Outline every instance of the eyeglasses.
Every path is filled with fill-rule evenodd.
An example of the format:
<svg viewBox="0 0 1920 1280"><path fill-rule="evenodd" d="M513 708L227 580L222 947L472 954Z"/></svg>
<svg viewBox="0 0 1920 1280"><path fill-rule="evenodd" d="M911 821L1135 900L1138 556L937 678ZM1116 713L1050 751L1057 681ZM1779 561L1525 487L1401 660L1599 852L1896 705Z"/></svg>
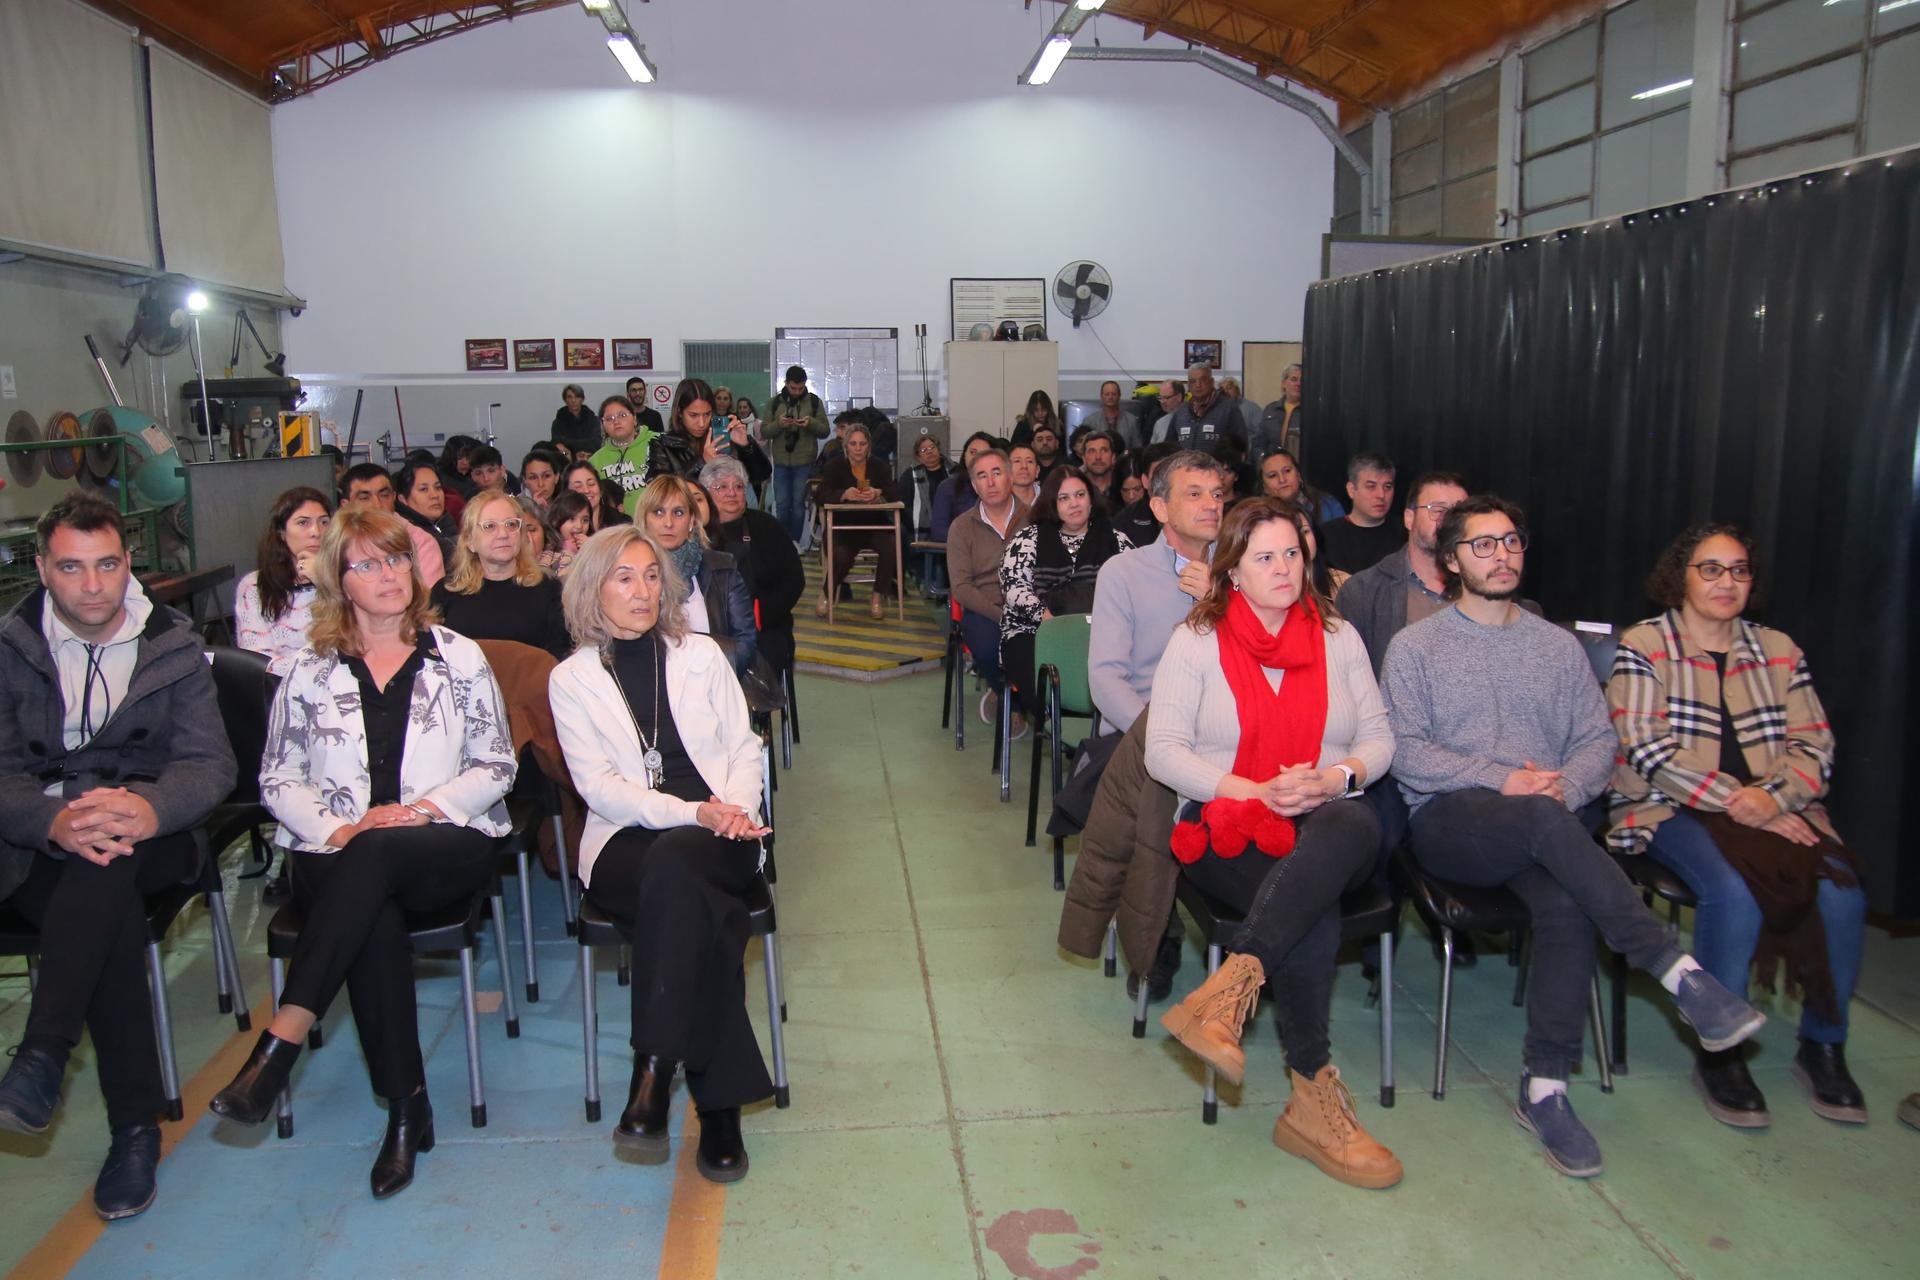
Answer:
<svg viewBox="0 0 1920 1280"><path fill-rule="evenodd" d="M1504 547L1509 553L1518 554L1526 550L1529 541L1525 534L1517 531L1498 537L1487 535L1468 540L1457 541L1454 545L1470 547L1476 558L1487 559L1493 556L1497 547Z"/></svg>
<svg viewBox="0 0 1920 1280"><path fill-rule="evenodd" d="M411 554L397 553L381 558L370 558L351 563L346 568L365 580L377 577L383 567L397 572L410 568L413 558Z"/></svg>
<svg viewBox="0 0 1920 1280"><path fill-rule="evenodd" d="M1416 504L1409 509L1416 511L1425 512L1437 520L1443 519L1455 504L1436 502Z"/></svg>
<svg viewBox="0 0 1920 1280"><path fill-rule="evenodd" d="M1750 563L1740 562L1730 565L1714 561L1692 563L1689 567L1695 570L1704 582L1716 582L1723 574L1730 575L1735 582L1749 582L1754 575Z"/></svg>
<svg viewBox="0 0 1920 1280"><path fill-rule="evenodd" d="M482 533L490 534L503 529L510 533L517 533L524 527L525 522L518 518L511 518L504 520L484 520L479 523L478 528Z"/></svg>

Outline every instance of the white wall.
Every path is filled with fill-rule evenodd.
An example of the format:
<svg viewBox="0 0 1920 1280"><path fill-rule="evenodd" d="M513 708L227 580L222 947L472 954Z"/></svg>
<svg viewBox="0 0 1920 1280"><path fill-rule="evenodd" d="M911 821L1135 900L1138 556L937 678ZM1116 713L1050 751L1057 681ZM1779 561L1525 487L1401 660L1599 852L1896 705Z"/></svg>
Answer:
<svg viewBox="0 0 1920 1280"><path fill-rule="evenodd" d="M274 111L275 150L289 286L312 306L285 326L291 366L307 379L344 428L353 385L371 384L361 438L392 423L391 383L403 384L409 435L470 430L496 400L506 447L543 432L567 375L464 375L464 337L653 337L659 373L672 376L682 338L765 338L779 325L886 325L902 329L901 369L913 369L912 324L928 323L932 364L947 330L950 275L1048 276L1073 258L1095 258L1114 274L1117 295L1096 326L1122 367L1142 376L1172 371L1186 338L1224 338L1229 365L1245 339L1295 338L1331 209L1331 147L1308 120L1198 67L1070 63L1042 90L1013 83L1058 7L1009 1L831 0L803 7L777 0L628 0L627 9L662 78L655 86L628 85L593 18L573 7L491 26L413 51ZM1054 318L1067 390L1090 386L1116 368L1091 335ZM1101 17L1079 37L1140 43L1138 25ZM918 377L903 378L903 405L919 402ZM597 395L625 377L611 371L588 386Z"/></svg>

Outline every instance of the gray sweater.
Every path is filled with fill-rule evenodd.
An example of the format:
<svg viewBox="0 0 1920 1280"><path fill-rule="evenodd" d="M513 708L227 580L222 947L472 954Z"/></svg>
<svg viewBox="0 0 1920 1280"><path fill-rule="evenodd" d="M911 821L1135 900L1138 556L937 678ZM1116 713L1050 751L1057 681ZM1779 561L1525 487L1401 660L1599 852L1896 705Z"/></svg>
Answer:
<svg viewBox="0 0 1920 1280"><path fill-rule="evenodd" d="M1522 610L1505 626L1484 626L1451 607L1400 630L1387 649L1380 682L1396 743L1392 769L1411 810L1437 795L1476 786L1497 791L1513 771L1529 760L1542 769L1560 769L1567 806L1576 811L1601 793L1611 773L1617 742L1601 692L1579 642L1571 634Z"/></svg>
<svg viewBox="0 0 1920 1280"><path fill-rule="evenodd" d="M1195 601L1180 588L1173 550L1163 534L1153 542L1107 559L1098 572L1090 625L1089 690L1103 721L1103 732L1126 733L1148 702L1157 666L1175 628L1185 620Z"/></svg>

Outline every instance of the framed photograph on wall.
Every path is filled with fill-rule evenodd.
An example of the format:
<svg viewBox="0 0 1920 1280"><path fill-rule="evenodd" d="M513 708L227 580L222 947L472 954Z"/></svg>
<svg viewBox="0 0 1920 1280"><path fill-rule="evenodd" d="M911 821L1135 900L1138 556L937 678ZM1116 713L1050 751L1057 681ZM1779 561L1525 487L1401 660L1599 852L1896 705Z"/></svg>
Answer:
<svg viewBox="0 0 1920 1280"><path fill-rule="evenodd" d="M653 366L653 353L651 339L629 338L613 340L613 368L623 370L651 370Z"/></svg>
<svg viewBox="0 0 1920 1280"><path fill-rule="evenodd" d="M514 346L515 371L550 371L557 369L556 344L553 339L515 339Z"/></svg>
<svg viewBox="0 0 1920 1280"><path fill-rule="evenodd" d="M563 360L565 369L572 370L592 371L605 369L605 340L596 339L563 339Z"/></svg>
<svg viewBox="0 0 1920 1280"><path fill-rule="evenodd" d="M1222 368L1223 341L1218 339L1189 339L1184 342L1183 368L1199 364L1204 364L1215 370Z"/></svg>
<svg viewBox="0 0 1920 1280"><path fill-rule="evenodd" d="M504 370L508 369L508 344L505 338L465 339L466 367L468 371L481 371Z"/></svg>

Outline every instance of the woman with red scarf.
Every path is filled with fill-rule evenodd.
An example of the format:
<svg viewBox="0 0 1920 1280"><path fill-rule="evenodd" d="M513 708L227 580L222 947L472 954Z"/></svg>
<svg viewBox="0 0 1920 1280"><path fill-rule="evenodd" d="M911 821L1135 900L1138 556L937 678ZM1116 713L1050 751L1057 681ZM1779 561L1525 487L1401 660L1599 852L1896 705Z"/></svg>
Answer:
<svg viewBox="0 0 1920 1280"><path fill-rule="evenodd" d="M1244 922L1221 969L1161 1020L1170 1032L1233 1083L1245 1074L1240 1032L1264 983L1271 981L1293 1094L1274 1128L1274 1143L1348 1185L1382 1189L1401 1180L1401 1163L1358 1124L1352 1097L1330 1058L1329 1017L1343 894L1368 882L1381 841L1378 819L1357 797L1365 784L1387 774L1395 746L1365 646L1318 588L1289 503L1258 497L1237 505L1223 524L1210 569L1208 590L1171 638L1155 674L1145 744L1145 768L1184 802L1171 844L1182 873L1205 892L1243 912Z"/></svg>

